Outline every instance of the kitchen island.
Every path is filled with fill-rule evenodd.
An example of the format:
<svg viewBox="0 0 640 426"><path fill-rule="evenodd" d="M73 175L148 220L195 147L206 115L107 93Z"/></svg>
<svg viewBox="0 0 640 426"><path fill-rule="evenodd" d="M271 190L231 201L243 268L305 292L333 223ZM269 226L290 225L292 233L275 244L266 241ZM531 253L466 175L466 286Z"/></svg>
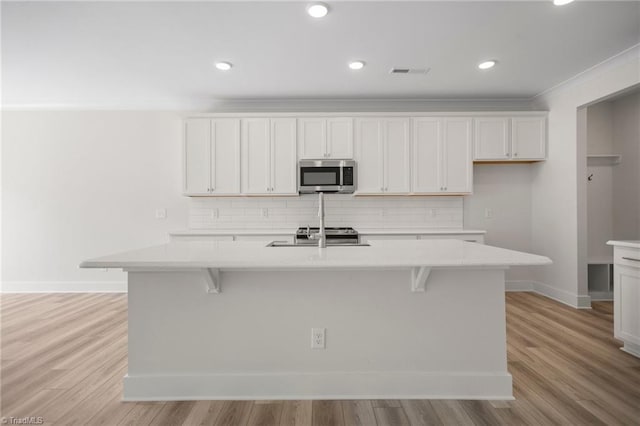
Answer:
<svg viewBox="0 0 640 426"><path fill-rule="evenodd" d="M80 267L121 268L128 272L129 361L124 383L124 400L412 398L512 399L511 375L507 372L504 271L512 265L546 265L552 262L545 257L457 240L373 241L370 246L338 247L266 247L266 242L176 242L84 261Z"/></svg>

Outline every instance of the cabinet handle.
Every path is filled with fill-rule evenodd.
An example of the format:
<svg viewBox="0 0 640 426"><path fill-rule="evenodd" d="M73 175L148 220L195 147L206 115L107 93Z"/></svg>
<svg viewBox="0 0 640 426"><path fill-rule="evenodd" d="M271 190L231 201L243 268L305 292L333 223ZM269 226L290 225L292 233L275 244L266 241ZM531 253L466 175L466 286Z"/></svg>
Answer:
<svg viewBox="0 0 640 426"><path fill-rule="evenodd" d="M271 186L271 192L275 191L274 190L273 186L272 188Z"/></svg>
<svg viewBox="0 0 640 426"><path fill-rule="evenodd" d="M518 153L516 152L512 155L515 157L519 156L518 155Z"/></svg>
<svg viewBox="0 0 640 426"><path fill-rule="evenodd" d="M622 259L632 261L640 262L640 259L633 258L627 257L622 257Z"/></svg>

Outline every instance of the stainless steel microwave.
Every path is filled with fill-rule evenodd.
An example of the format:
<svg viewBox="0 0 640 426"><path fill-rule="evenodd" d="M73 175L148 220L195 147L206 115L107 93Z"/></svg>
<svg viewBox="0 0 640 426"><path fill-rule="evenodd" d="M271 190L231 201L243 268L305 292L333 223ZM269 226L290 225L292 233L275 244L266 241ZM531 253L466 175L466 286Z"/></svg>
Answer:
<svg viewBox="0 0 640 426"><path fill-rule="evenodd" d="M356 186L356 162L353 160L336 160L321 159L317 160L300 160L298 167L298 190L300 194L321 192L344 193L354 193Z"/></svg>

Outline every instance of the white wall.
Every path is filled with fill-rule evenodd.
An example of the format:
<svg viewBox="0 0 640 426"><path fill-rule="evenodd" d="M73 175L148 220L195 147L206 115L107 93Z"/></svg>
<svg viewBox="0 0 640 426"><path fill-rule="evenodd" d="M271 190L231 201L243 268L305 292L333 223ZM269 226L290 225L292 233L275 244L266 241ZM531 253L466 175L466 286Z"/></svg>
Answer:
<svg viewBox="0 0 640 426"><path fill-rule="evenodd" d="M532 164L474 164L474 195L464 197L464 227L470 229L483 229L487 231L485 239L486 244L497 246L520 251L531 252L531 182ZM532 289L531 283L533 278L530 268L524 267L514 267L507 271L506 277L511 289ZM492 218L485 217L485 209L490 209Z"/></svg>
<svg viewBox="0 0 640 426"><path fill-rule="evenodd" d="M553 265L537 268L534 272L538 282L537 290L571 305L586 307L590 305L587 287L587 269L586 211L587 207L586 166L586 140L578 141L578 108L610 96L640 83L640 47L637 46L580 75L563 85L535 98L535 107L549 110L548 127L548 161L534 165L532 180L532 247L534 252L547 255L554 261Z"/></svg>
<svg viewBox="0 0 640 426"><path fill-rule="evenodd" d="M597 162L587 167L587 174L592 176L592 180L587 183L588 213L587 221L588 237L588 255L589 263L612 262L613 248L605 244L610 239L640 239L640 93L634 93L592 105L587 108L587 138L588 154L614 154L621 155L622 160L620 164L616 164Z"/></svg>
<svg viewBox="0 0 640 426"><path fill-rule="evenodd" d="M587 107L587 154L608 154L612 153L613 147L613 123L612 116L613 112L611 102L600 102Z"/></svg>
<svg viewBox="0 0 640 426"><path fill-rule="evenodd" d="M613 119L613 149L615 153L620 154L622 159L621 163L613 168L613 201L614 205L613 214L613 239L629 239L633 240L640 239L640 92L612 101Z"/></svg>
<svg viewBox="0 0 640 426"><path fill-rule="evenodd" d="M184 228L186 221L186 199L181 196L181 118L177 113L161 112L31 112L3 111L2 142L2 267L3 291L46 291L123 290L125 278L123 272L78 269L79 262L87 258L168 241L168 230ZM155 208L167 208L167 220L155 220Z"/></svg>
<svg viewBox="0 0 640 426"><path fill-rule="evenodd" d="M587 176L591 176L591 180L587 184L587 256L589 263L612 263L613 248L605 243L613 238L613 211L614 207L613 194L613 174L614 166L610 163L595 161L587 166ZM613 110L611 102L600 102L586 108L586 132L587 154L613 154Z"/></svg>

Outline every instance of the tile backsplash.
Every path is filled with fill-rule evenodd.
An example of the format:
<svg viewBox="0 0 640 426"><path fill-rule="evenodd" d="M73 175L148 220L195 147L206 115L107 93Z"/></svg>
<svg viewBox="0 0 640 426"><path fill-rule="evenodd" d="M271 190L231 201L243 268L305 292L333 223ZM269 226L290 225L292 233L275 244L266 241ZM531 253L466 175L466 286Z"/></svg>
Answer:
<svg viewBox="0 0 640 426"><path fill-rule="evenodd" d="M458 196L436 197L408 197L404 196L366 197L357 197L341 194L327 194L325 198L325 210L326 226L351 226L355 228L463 228L463 197ZM188 225L190 229L245 229L268 228L295 228L308 225L317 226L318 196L311 194L297 197L191 198L189 202L189 221Z"/></svg>

